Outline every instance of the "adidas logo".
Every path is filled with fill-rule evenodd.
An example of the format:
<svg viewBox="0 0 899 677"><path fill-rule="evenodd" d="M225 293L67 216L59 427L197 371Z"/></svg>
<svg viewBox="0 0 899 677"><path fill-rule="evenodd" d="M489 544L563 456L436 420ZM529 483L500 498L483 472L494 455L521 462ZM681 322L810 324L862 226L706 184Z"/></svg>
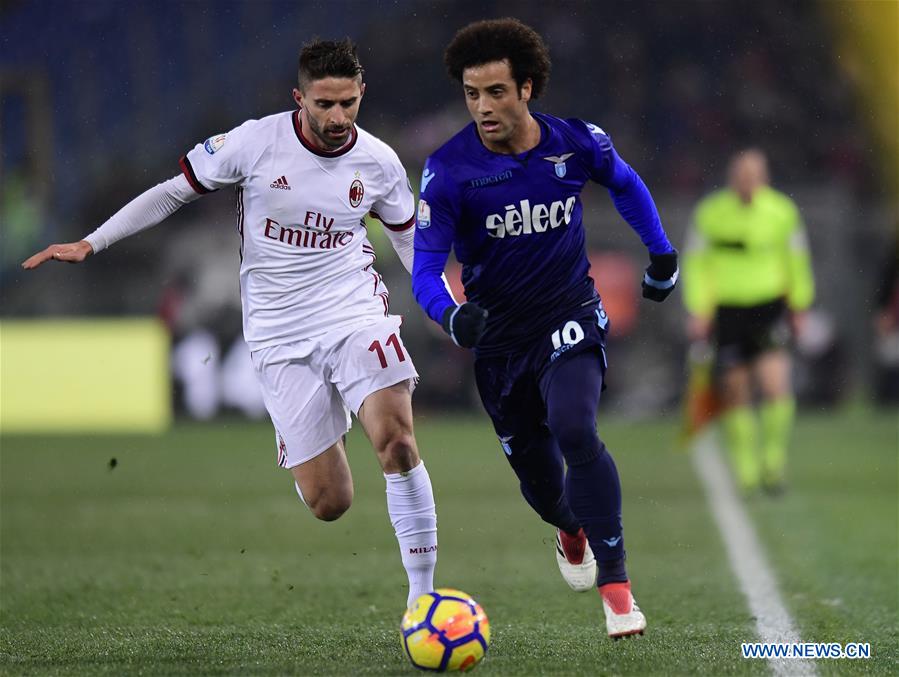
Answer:
<svg viewBox="0 0 899 677"><path fill-rule="evenodd" d="M270 187L274 189L292 190L287 181L286 176L282 176L270 184Z"/></svg>

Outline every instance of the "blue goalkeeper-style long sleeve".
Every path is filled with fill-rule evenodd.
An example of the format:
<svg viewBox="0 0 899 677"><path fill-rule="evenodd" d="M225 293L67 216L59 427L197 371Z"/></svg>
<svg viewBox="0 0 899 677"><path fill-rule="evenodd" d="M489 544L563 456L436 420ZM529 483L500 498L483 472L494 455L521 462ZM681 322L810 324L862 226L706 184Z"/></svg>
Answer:
<svg viewBox="0 0 899 677"><path fill-rule="evenodd" d="M440 324L447 308L456 306L455 302L448 292L441 276L444 271L449 252L416 249L414 257L412 277L412 285L415 298L431 319Z"/></svg>
<svg viewBox="0 0 899 677"><path fill-rule="evenodd" d="M602 182L608 187L614 204L618 212L640 237L650 254L664 254L674 250L664 231L656 206L646 185L635 171L614 151L611 154L613 158L610 180Z"/></svg>

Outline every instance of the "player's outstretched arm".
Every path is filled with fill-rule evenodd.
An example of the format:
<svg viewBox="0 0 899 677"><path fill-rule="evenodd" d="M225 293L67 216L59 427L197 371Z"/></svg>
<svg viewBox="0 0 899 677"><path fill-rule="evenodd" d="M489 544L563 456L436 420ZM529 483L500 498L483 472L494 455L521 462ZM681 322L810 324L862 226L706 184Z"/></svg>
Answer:
<svg viewBox="0 0 899 677"><path fill-rule="evenodd" d="M49 260L65 261L72 263L82 262L88 256L108 247L117 241L157 224L173 213L183 205L200 197L192 188L186 178L182 174L149 189L127 204L92 233L83 240L71 243L52 245L23 262L22 267L27 270L35 268Z"/></svg>
<svg viewBox="0 0 899 677"><path fill-rule="evenodd" d="M51 245L42 251L35 254L22 263L22 268L28 270L36 268L45 262L51 260L62 261L70 263L80 263L93 253L93 249L87 241L83 240L76 242Z"/></svg>

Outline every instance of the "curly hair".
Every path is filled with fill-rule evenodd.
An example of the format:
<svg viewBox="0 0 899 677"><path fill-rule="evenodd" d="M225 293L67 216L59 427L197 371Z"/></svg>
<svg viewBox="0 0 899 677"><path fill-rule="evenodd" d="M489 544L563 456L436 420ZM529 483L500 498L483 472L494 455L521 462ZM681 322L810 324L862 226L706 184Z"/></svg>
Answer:
<svg viewBox="0 0 899 677"><path fill-rule="evenodd" d="M299 57L298 78L300 89L304 89L310 82L328 77L353 78L363 75L364 71L358 59L356 46L348 37L338 41L323 40L316 38L308 43L304 44Z"/></svg>
<svg viewBox="0 0 899 677"><path fill-rule="evenodd" d="M449 77L462 83L463 72L467 68L505 59L509 60L513 77L520 89L529 78L532 82L532 98L538 98L548 83L551 64L547 47L538 33L530 27L513 18L476 21L459 30L445 50L444 61Z"/></svg>

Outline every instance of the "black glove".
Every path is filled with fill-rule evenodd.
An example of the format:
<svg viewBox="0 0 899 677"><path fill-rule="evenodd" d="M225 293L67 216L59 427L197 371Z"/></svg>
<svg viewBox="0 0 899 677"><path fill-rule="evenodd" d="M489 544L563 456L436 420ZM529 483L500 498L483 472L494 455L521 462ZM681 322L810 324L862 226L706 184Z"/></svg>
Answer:
<svg viewBox="0 0 899 677"><path fill-rule="evenodd" d="M656 302L663 302L675 287L679 273L678 267L677 250L663 254L650 254L650 265L646 268L642 284L642 296Z"/></svg>
<svg viewBox="0 0 899 677"><path fill-rule="evenodd" d="M457 345L464 348L472 348L478 343L485 330L488 311L471 302L467 302L457 307L451 307L446 310L442 319L442 327L450 336Z"/></svg>

